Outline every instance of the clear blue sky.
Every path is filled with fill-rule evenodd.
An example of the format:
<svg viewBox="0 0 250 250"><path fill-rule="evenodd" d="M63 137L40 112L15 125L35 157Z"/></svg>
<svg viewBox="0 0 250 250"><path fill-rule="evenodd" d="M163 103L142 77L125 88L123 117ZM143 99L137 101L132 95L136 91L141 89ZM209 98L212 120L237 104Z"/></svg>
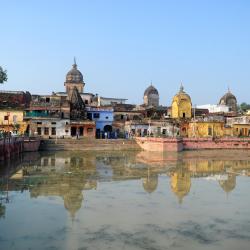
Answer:
<svg viewBox="0 0 250 250"><path fill-rule="evenodd" d="M99 94L106 97L119 97L128 98L130 103L141 103L144 90L149 85L151 80L160 92L160 104L165 105L170 105L172 97L178 91L181 81L192 98L193 104L217 103L219 98L226 92L229 84L232 92L237 96L239 102L250 102L250 1L236 0L199 0L195 1L179 0L150 0L102 0L70 1L56 0L24 1L0 0L1 15L0 65L8 70L9 81L0 88L8 90L26 90L36 94L48 94L54 91L64 91L64 82L67 71L71 69L74 55L86 82L85 91Z"/></svg>

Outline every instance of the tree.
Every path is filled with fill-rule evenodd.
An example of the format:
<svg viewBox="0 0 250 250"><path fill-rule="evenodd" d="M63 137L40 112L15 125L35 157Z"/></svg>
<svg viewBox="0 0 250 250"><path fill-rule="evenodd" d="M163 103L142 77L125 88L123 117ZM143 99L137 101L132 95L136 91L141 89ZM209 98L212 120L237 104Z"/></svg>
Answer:
<svg viewBox="0 0 250 250"><path fill-rule="evenodd" d="M7 79L7 72L8 71L4 70L3 69L0 65L0 84L3 84L6 80L7 82L8 77Z"/></svg>
<svg viewBox="0 0 250 250"><path fill-rule="evenodd" d="M245 112L246 111L250 109L250 104L248 104L244 102L242 103L241 103L239 107L241 111Z"/></svg>

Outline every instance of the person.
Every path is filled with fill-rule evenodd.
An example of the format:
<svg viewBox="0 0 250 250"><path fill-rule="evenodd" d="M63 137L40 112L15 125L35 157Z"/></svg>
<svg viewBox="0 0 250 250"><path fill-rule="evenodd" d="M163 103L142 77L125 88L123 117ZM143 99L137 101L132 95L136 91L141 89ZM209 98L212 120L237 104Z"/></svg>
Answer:
<svg viewBox="0 0 250 250"><path fill-rule="evenodd" d="M79 139L79 130L77 128L76 135L77 139Z"/></svg>

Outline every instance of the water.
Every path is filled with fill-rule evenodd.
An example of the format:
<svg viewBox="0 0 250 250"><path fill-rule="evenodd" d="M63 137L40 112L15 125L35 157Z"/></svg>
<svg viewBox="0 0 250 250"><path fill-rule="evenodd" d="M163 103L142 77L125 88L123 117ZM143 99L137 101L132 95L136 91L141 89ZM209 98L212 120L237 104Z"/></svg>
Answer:
<svg viewBox="0 0 250 250"><path fill-rule="evenodd" d="M21 159L0 164L0 249L116 249L129 249L133 250L146 249L154 250L169 249L249 249L250 239L250 153L246 151L201 151L199 152L184 152L176 154L168 154L140 152L117 152L95 153L75 152L37 153L24 155Z"/></svg>

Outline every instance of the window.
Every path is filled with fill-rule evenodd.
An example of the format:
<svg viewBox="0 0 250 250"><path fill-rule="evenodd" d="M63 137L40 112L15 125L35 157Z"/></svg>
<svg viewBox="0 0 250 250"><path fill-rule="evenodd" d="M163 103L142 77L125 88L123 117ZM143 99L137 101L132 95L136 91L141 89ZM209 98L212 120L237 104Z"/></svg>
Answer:
<svg viewBox="0 0 250 250"><path fill-rule="evenodd" d="M85 104L88 104L88 100L85 100Z"/></svg>
<svg viewBox="0 0 250 250"><path fill-rule="evenodd" d="M17 121L17 115L13 115L13 122L16 123Z"/></svg>
<svg viewBox="0 0 250 250"><path fill-rule="evenodd" d="M65 133L68 133L69 131L70 130L65 130Z"/></svg>
<svg viewBox="0 0 250 250"><path fill-rule="evenodd" d="M208 135L211 136L212 136L212 128L210 127L208 127Z"/></svg>
<svg viewBox="0 0 250 250"><path fill-rule="evenodd" d="M107 117L106 115L106 119L109 119L108 115Z"/></svg>
<svg viewBox="0 0 250 250"><path fill-rule="evenodd" d="M183 113L183 118L185 118L185 113Z"/></svg>
<svg viewBox="0 0 250 250"><path fill-rule="evenodd" d="M56 127L52 127L51 133L52 135L56 135Z"/></svg>
<svg viewBox="0 0 250 250"><path fill-rule="evenodd" d="M44 129L44 135L49 135L49 129L50 128L46 127Z"/></svg>
<svg viewBox="0 0 250 250"><path fill-rule="evenodd" d="M41 125L43 123L41 122L37 122L37 125Z"/></svg>
<svg viewBox="0 0 250 250"><path fill-rule="evenodd" d="M87 113L87 119L92 120L92 113Z"/></svg>
<svg viewBox="0 0 250 250"><path fill-rule="evenodd" d="M41 127L38 127L37 130L37 134L40 135L41 135Z"/></svg>
<svg viewBox="0 0 250 250"><path fill-rule="evenodd" d="M43 161L43 166L48 166L49 161L48 158L44 158Z"/></svg>
<svg viewBox="0 0 250 250"><path fill-rule="evenodd" d="M52 125L56 125L56 122L51 122Z"/></svg>
<svg viewBox="0 0 250 250"><path fill-rule="evenodd" d="M46 103L49 103L50 102L50 98L46 98Z"/></svg>
<svg viewBox="0 0 250 250"><path fill-rule="evenodd" d="M94 113L93 116L95 118L100 118L100 114L98 113Z"/></svg>
<svg viewBox="0 0 250 250"><path fill-rule="evenodd" d="M159 127L157 127L157 134L160 134L161 132L161 128Z"/></svg>
<svg viewBox="0 0 250 250"><path fill-rule="evenodd" d="M166 129L163 129L162 132L163 135L166 135Z"/></svg>
<svg viewBox="0 0 250 250"><path fill-rule="evenodd" d="M55 166L56 159L55 158L51 158L51 166Z"/></svg>

